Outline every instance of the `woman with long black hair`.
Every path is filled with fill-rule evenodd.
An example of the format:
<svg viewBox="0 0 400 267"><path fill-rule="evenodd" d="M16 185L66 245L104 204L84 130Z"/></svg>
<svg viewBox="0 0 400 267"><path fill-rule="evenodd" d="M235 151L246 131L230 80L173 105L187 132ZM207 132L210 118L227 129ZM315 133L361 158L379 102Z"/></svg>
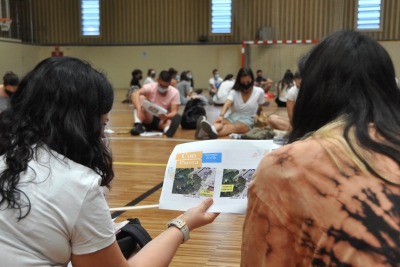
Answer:
<svg viewBox="0 0 400 267"><path fill-rule="evenodd" d="M277 94L275 98L275 101L278 107L286 107L287 102L287 98L286 96L289 89L295 85L293 73L288 68L285 73L282 79L278 83L277 90Z"/></svg>
<svg viewBox="0 0 400 267"><path fill-rule="evenodd" d="M114 176L110 151L103 141L105 128L114 98L113 88L104 75L94 69L87 63L75 58L67 57L53 57L43 61L24 77L12 99L10 108L0 114L0 266L66 266L71 259L74 267L87 266L167 266L181 243L190 237L174 226L169 228L148 244L127 262L123 256L115 240L115 235L108 207L102 192L99 186L109 186ZM206 209L213 203L209 198L199 206L184 213L177 221L186 223L189 231L213 221L217 214L207 213Z"/></svg>
<svg viewBox="0 0 400 267"><path fill-rule="evenodd" d="M244 67L239 70L234 84L232 90L229 91L228 95L219 115L215 120L213 125L207 121L204 116L200 117L197 123L197 128L195 134L195 138L199 139L206 138L215 139L221 136L226 136L232 133L245 133L252 129L254 125L254 117L261 112L263 104L265 100L264 95L264 91L259 87L254 86L254 76L252 71L249 67ZM231 109L231 113L227 115L228 110Z"/></svg>
<svg viewBox="0 0 400 267"><path fill-rule="evenodd" d="M302 77L301 87L293 112L293 128L289 138L289 144L271 153L263 159L255 173L248 192L249 203L243 229L242 266L399 266L400 257L400 91L396 85L393 63L384 48L372 38L355 31L340 31L327 36L300 61L299 67Z"/></svg>

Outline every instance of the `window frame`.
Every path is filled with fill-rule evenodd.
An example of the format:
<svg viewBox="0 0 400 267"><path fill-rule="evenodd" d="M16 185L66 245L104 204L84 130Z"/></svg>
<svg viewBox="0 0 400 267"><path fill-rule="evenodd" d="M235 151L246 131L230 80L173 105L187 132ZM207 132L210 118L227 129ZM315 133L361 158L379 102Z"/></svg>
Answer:
<svg viewBox="0 0 400 267"><path fill-rule="evenodd" d="M372 28L359 29L358 26L358 17L359 1L363 1L361 0L356 0L355 3L356 6L355 11L355 29L356 31L367 32L382 32L383 30L383 12L384 0L380 0L380 11L379 24L379 28L374 29Z"/></svg>
<svg viewBox="0 0 400 267"><path fill-rule="evenodd" d="M102 30L101 23L101 0L80 0L80 36L83 38L97 38L101 37L101 28ZM83 1L98 1L99 6L98 9L99 20L98 29L99 34L97 35L84 35L83 26L83 11L82 9Z"/></svg>
<svg viewBox="0 0 400 267"><path fill-rule="evenodd" d="M209 5L210 9L209 14L209 19L210 25L209 30L209 34L213 36L229 36L233 35L233 0L229 0L230 2L231 7L230 24L230 32L228 33L213 33L212 24L213 26L213 18L212 14L213 8L213 2L214 0L210 0ZM219 0L216 0L217 1Z"/></svg>

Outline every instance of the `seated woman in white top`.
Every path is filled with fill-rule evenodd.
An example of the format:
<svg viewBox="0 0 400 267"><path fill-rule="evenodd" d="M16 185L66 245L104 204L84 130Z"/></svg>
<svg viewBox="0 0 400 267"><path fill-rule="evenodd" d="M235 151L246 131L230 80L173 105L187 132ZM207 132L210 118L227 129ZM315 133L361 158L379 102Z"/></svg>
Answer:
<svg viewBox="0 0 400 267"><path fill-rule="evenodd" d="M277 90L277 94L275 100L275 101L279 108L280 107L286 107L287 97L287 93L290 88L294 86L294 76L292 72L288 69L285 73L284 76L281 81L279 81Z"/></svg>
<svg viewBox="0 0 400 267"><path fill-rule="evenodd" d="M228 74L220 85L217 92L213 97L213 101L214 105L223 105L225 102L227 98L229 93L233 87L234 83L235 83L234 76L233 74Z"/></svg>
<svg viewBox="0 0 400 267"><path fill-rule="evenodd" d="M254 119L255 115L260 113L262 109L262 105L265 101L263 89L254 86L254 76L252 70L247 67L240 69L236 77L237 77L235 84L230 92L224 105L221 110L221 112L212 125L202 117L199 118L198 125L195 135L197 139L209 138L214 139L220 136L226 136L232 133L247 133L254 125ZM231 107L231 112L225 119L225 114Z"/></svg>
<svg viewBox="0 0 400 267"><path fill-rule="evenodd" d="M154 83L155 81L156 73L154 69L149 69L147 73L147 76L143 84L144 85L151 83Z"/></svg>
<svg viewBox="0 0 400 267"><path fill-rule="evenodd" d="M66 266L70 260L74 267L143 266L167 266L181 243L184 235L178 228L170 227L127 261L122 254L116 240L109 210L100 186L109 186L114 176L111 153L103 140L105 136L104 131L114 99L113 88L104 75L94 69L87 63L75 58L67 57L50 57L40 63L24 77L11 101L11 106L0 115L0 265L17 267L28 266ZM213 201L208 198L201 206L191 209L181 216L191 230L213 221L217 214L204 212Z"/></svg>

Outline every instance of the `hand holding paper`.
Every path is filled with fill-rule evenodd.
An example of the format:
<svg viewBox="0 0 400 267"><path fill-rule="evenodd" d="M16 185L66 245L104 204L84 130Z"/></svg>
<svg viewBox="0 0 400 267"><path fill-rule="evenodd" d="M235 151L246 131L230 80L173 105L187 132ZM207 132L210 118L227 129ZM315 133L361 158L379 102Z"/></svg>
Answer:
<svg viewBox="0 0 400 267"><path fill-rule="evenodd" d="M263 157L271 151L273 144L272 140L208 140L177 145L170 156L166 170L163 187L160 199L160 209L182 210L185 211L200 204L205 198L212 197L215 203L210 207L209 212L224 212L245 214L247 206L247 193L248 187L256 168Z"/></svg>
<svg viewBox="0 0 400 267"><path fill-rule="evenodd" d="M168 112L167 110L147 100L144 100L142 104L142 107L148 112L156 116L158 116L160 114L167 114Z"/></svg>

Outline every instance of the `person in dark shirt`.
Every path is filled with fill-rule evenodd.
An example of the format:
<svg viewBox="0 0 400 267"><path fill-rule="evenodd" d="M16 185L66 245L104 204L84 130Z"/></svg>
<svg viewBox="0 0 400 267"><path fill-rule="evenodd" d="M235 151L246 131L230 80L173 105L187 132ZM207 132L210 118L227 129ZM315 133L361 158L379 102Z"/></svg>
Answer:
<svg viewBox="0 0 400 267"><path fill-rule="evenodd" d="M273 80L267 78L262 75L262 70L258 69L260 70L257 70L257 77L255 79L255 85L262 88L266 94L268 92L273 82Z"/></svg>
<svg viewBox="0 0 400 267"><path fill-rule="evenodd" d="M132 79L130 83L130 86L138 86L138 88L141 88L140 81L142 78L142 71L139 69L135 69L132 73Z"/></svg>

